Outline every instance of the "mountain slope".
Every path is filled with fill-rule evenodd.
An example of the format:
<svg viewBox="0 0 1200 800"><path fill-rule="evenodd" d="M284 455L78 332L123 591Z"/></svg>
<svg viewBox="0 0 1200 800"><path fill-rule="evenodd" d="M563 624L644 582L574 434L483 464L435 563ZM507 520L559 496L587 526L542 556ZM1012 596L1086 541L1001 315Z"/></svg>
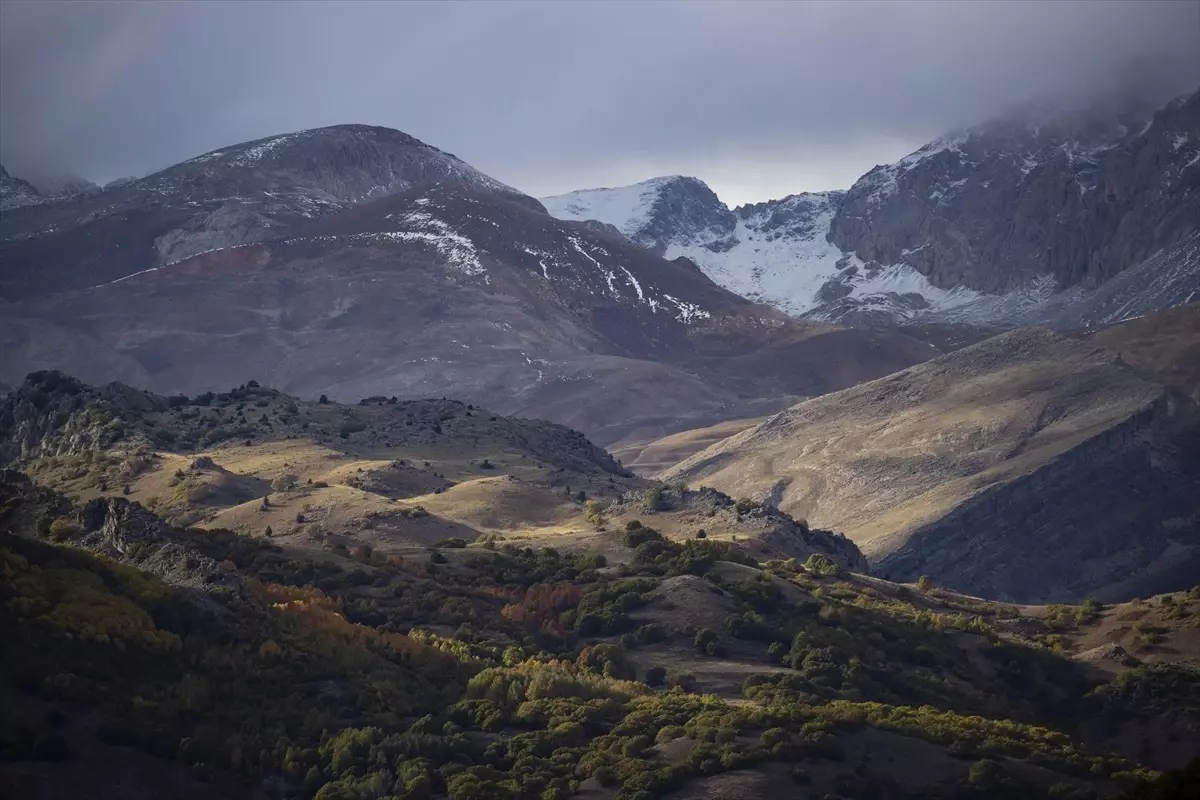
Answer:
<svg viewBox="0 0 1200 800"><path fill-rule="evenodd" d="M0 279L0 297L12 299L93 286L212 249L282 238L291 228L364 201L418 186L453 185L495 194L540 209L536 201L475 170L452 155L396 130L362 125L340 125L266 138L209 152L146 177L46 205L16 210L3 218L0 256L7 265Z"/></svg>
<svg viewBox="0 0 1200 800"><path fill-rule="evenodd" d="M840 263L844 254L824 240L843 192L807 193L730 210L705 184L697 179L677 176L652 179L626 188L586 190L540 199L550 213L562 219L582 220L593 219L612 225L631 240L669 258L685 257L699 266L716 283L749 299L765 302L797 315L817 307L821 287L851 263Z"/></svg>
<svg viewBox="0 0 1200 800"><path fill-rule="evenodd" d="M938 582L979 595L1021 601L1124 597L1191 580L1184 574L1200 561L1200 411L1192 401L1136 376L1110 352L1039 329L1022 328L877 381L800 404L695 455L663 474L664 479L710 484L733 495L764 499L819 526L840 530L861 546L880 574L904 581L926 574Z"/></svg>
<svg viewBox="0 0 1200 800"><path fill-rule="evenodd" d="M0 584L4 720L0 783L26 797L144 797L370 796L395 785L404 793L451 797L569 797L613 786L684 797L790 795L799 783L820 794L899 800L1017 795L1031 799L1112 796L1148 768L1177 769L1192 759L1199 716L1193 596L1180 593L1129 606L1014 608L939 589L902 586L848 572L822 559L757 561L736 548L704 541L670 542L643 524L630 529L643 543L613 547L627 560L618 567L581 548L452 543L407 554L334 544L318 556L280 540L165 525L124 497L78 504L11 471L0 471ZM151 569L166 548L219 579L188 587L156 576Z"/></svg>
<svg viewBox="0 0 1200 800"><path fill-rule="evenodd" d="M0 211L8 211L45 202L45 198L41 194L33 185L26 181L11 175L0 164Z"/></svg>
<svg viewBox="0 0 1200 800"><path fill-rule="evenodd" d="M27 274L40 288L60 280L91 283L86 289L37 296L7 306L0 322L0 376L13 385L29 370L57 367L97 382L116 379L166 392L194 392L231 379L265 381L296 394L354 400L368 395L455 396L505 412L538 416L578 427L607 445L631 435L644 439L729 418L769 413L804 397L849 386L937 355L936 348L898 333L849 331L828 324L799 322L719 288L686 260L666 261L606 230L554 220L533 199L517 195L465 168L446 174L447 157L399 134L353 130L349 140L362 146L364 135L402 142L400 155L434 159L398 172L386 195L288 217L274 205L273 192L238 205L273 219L270 240L241 242L225 228L199 225L186 248L215 241L222 246L175 261L149 255L146 269L130 273L131 260L113 257L114 279L99 282L92 258L90 225L4 243L28 249L29 265L51 262L57 267ZM132 203L146 187L210 163L231 163L219 171L227 182L299 181L293 195L355 185L348 198L370 181L353 163L346 173L310 168L306 157L242 176L246 147L210 155L113 191ZM114 252L161 250L163 242L134 218L160 214L152 204L95 222L112 227ZM287 144L261 156L283 159ZM326 128L317 143L345 132ZM402 189L403 182L442 181Z"/></svg>
<svg viewBox="0 0 1200 800"><path fill-rule="evenodd" d="M1081 109L1034 106L934 141L896 163L874 167L847 191L804 194L730 210L701 182L693 178L659 178L629 187L583 191L542 199L550 213L565 219L593 218L613 225L632 240L671 257L685 255L725 288L790 312L866 326L912 320L1016 325L1044 324L1059 328L1100 325L1190 301L1200 293L1200 94L1180 97L1154 112L1136 103L1097 103Z"/></svg>

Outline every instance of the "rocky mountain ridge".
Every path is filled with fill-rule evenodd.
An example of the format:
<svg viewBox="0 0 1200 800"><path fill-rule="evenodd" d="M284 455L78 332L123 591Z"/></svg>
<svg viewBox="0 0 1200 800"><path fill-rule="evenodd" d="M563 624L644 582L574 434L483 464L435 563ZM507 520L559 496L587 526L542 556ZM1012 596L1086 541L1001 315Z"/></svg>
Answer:
<svg viewBox="0 0 1200 800"><path fill-rule="evenodd" d="M1044 324L1064 328L1102 324L1188 302L1200 289L1200 91L1175 99L1160 109L1102 104L1080 109L1031 107L929 143L896 163L875 167L845 192L809 193L730 210L696 178L659 178L629 187L574 192L542 200L551 213L565 219L594 218L613 225L633 240L669 257L687 256L724 287L792 314L866 325L913 321L947 321L980 324Z"/></svg>

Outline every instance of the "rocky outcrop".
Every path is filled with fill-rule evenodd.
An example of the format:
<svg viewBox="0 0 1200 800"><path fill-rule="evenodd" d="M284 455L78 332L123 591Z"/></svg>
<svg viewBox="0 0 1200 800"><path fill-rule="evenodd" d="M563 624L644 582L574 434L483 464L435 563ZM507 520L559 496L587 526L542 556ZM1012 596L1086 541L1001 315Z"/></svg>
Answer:
<svg viewBox="0 0 1200 800"><path fill-rule="evenodd" d="M78 455L111 449L121 440L131 447L149 442L125 417L127 405L110 402L104 390L97 390L55 370L31 373L19 388L0 399L0 465L36 457Z"/></svg>
<svg viewBox="0 0 1200 800"><path fill-rule="evenodd" d="M171 528L140 505L122 498L99 498L79 508L53 490L38 486L23 473L12 470L0 470L0 530L10 534L32 538L52 537L63 544L97 553L156 576L169 584L186 590L197 606L216 614L224 614L229 602L254 603L240 573L187 545L185 533ZM220 600L214 599L214 593L221 594Z"/></svg>
<svg viewBox="0 0 1200 800"><path fill-rule="evenodd" d="M618 514L654 513L660 511L702 519L710 530L715 526L734 533L739 546L763 559L796 559L802 562L815 554L825 556L838 565L854 572L865 573L869 571L868 561L856 544L840 533L810 528L805 522L798 521L769 502L761 503L736 502L731 496L709 486L702 486L694 490L683 486L658 487L658 508L646 508L644 490L626 492L609 510Z"/></svg>
<svg viewBox="0 0 1200 800"><path fill-rule="evenodd" d="M28 206L38 205L45 202L45 198L31 183L11 175L0 164L0 211L9 211Z"/></svg>
<svg viewBox="0 0 1200 800"><path fill-rule="evenodd" d="M81 511L84 532L72 544L134 566L157 577L174 586L206 594L219 587L228 595L244 600L249 598L248 590L236 569L225 566L185 545L171 528L137 503L121 498L108 497L91 501Z"/></svg>

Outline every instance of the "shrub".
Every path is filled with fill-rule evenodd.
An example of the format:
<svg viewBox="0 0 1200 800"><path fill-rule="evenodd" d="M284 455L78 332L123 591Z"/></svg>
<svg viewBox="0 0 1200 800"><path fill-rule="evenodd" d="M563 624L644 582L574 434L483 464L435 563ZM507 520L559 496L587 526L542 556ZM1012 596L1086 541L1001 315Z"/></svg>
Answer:
<svg viewBox="0 0 1200 800"><path fill-rule="evenodd" d="M339 429L339 434L341 438L345 438L354 433L365 431L367 426L364 422L357 420L348 420L341 425Z"/></svg>
<svg viewBox="0 0 1200 800"><path fill-rule="evenodd" d="M668 636L665 627L658 623L650 623L641 626L637 629L634 635L636 641L640 644L650 644L665 640Z"/></svg>
<svg viewBox="0 0 1200 800"><path fill-rule="evenodd" d="M734 506L737 514L739 516L746 514L761 507L761 504L749 498L744 497L737 500Z"/></svg>
<svg viewBox="0 0 1200 800"><path fill-rule="evenodd" d="M640 525L636 528L627 530L622 540L624 545L631 548L636 548L648 542L659 542L664 541L663 537L656 531L650 528L645 527Z"/></svg>
<svg viewBox="0 0 1200 800"><path fill-rule="evenodd" d="M998 762L990 759L981 759L972 764L968 776L968 783L981 789L993 789L1005 783L1007 778L1006 772Z"/></svg>
<svg viewBox="0 0 1200 800"><path fill-rule="evenodd" d="M702 628L696 634L693 641L694 650L698 653L705 653L708 645L719 641L719 637L713 630L706 628Z"/></svg>
<svg viewBox="0 0 1200 800"><path fill-rule="evenodd" d="M929 591L933 585L932 579L926 575L922 575L918 580L918 587L923 591Z"/></svg>
<svg viewBox="0 0 1200 800"><path fill-rule="evenodd" d="M65 518L60 518L55 520L50 524L49 531L50 537L55 541L61 542L80 534L80 527L73 522Z"/></svg>
<svg viewBox="0 0 1200 800"><path fill-rule="evenodd" d="M653 511L665 510L666 506L665 493L662 487L656 486L645 489L643 497L643 505L646 510Z"/></svg>
<svg viewBox="0 0 1200 800"><path fill-rule="evenodd" d="M671 686L676 687L687 693L691 693L695 691L696 687L696 680L694 676L687 673L673 676L670 680Z"/></svg>
<svg viewBox="0 0 1200 800"><path fill-rule="evenodd" d="M666 678L666 669L660 666L655 666L647 669L644 680L647 685L652 686L657 686L662 685Z"/></svg>
<svg viewBox="0 0 1200 800"><path fill-rule="evenodd" d="M270 486L273 491L280 492L289 490L295 486L299 479L298 476L291 474L283 474L272 480Z"/></svg>
<svg viewBox="0 0 1200 800"><path fill-rule="evenodd" d="M824 576L831 575L841 576L845 571L842 567L834 562L826 555L819 553L812 553L804 564L806 570L812 573Z"/></svg>

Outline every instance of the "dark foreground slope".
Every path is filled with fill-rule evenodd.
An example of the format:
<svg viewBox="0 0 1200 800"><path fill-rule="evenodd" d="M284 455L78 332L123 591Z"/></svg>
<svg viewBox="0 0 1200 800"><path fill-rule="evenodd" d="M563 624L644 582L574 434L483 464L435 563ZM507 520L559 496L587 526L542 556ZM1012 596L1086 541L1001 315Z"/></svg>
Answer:
<svg viewBox="0 0 1200 800"><path fill-rule="evenodd" d="M1026 602L1127 597L1186 584L1194 573L1200 540L1200 414L1188 397L1141 377L1109 351L1036 328L1005 334L886 378L801 404L689 458L665 474L666 479L708 483L730 493L765 499L818 525L843 531L863 548L880 574L908 581L923 575L974 594Z"/></svg>
<svg viewBox="0 0 1200 800"><path fill-rule="evenodd" d="M624 548L620 564L570 550L504 545L438 548L430 559L384 556L368 548L314 555L268 539L166 526L135 502L115 497L78 505L14 472L0 473L0 627L6 647L0 653L0 788L28 798L201 796L201 785L223 797L614 798L737 796L733 789L893 799L1003 797L1108 797L1192 758L1200 723L1194 638L1187 633L1198 600L1182 593L1144 607L1015 609L937 590L928 592L851 574L820 558L759 564L736 548L698 541L672 545L641 525L637 549ZM1140 638L1099 657L1083 645L1135 617Z"/></svg>

